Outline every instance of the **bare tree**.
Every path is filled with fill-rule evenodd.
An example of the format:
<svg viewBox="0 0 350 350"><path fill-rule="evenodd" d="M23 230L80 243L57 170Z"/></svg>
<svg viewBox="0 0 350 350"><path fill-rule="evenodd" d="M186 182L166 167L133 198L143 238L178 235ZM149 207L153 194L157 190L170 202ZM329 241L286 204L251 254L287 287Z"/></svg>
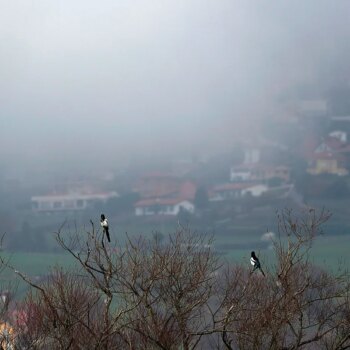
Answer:
<svg viewBox="0 0 350 350"><path fill-rule="evenodd" d="M46 347L64 349L71 349L89 347L94 343L96 334L99 334L99 327L101 319L100 307L101 301L100 295L86 283L83 278L72 272L64 272L60 269L55 269L44 284L39 285L33 284L27 277L23 276L33 288L29 292L24 302L18 305L18 313L15 322L18 335L17 344L25 348L39 348Z"/></svg>
<svg viewBox="0 0 350 350"><path fill-rule="evenodd" d="M214 288L216 281L216 273L219 268L218 260L211 250L211 241L202 236L191 234L189 230L181 228L175 235L170 237L169 243L164 245L155 240L148 242L142 239L135 243L130 241L127 245L125 255L128 268L123 280L127 281L125 285L125 296L129 296L134 304L138 305L129 316L131 329L137 333L142 341L144 348L148 346L164 349L195 349L201 338L212 325L208 316L209 312L208 305L209 300L214 297Z"/></svg>
<svg viewBox="0 0 350 350"><path fill-rule="evenodd" d="M267 276L257 273L251 274L248 266L224 264L213 251L211 239L182 227L166 239L137 237L129 238L123 246L106 244L103 233L95 229L93 222L87 232L68 233L60 229L56 235L59 245L73 257L77 263L76 269L67 271L57 268L44 283L38 284L19 271L14 270L31 288L24 302L20 304L16 325L17 344L23 349L182 349L285 349L345 349L350 347L350 292L348 275L344 272L330 273L314 266L310 259L312 243L329 217L329 212L309 210L301 214L286 210L278 214L279 234L274 244L275 259L272 265L264 267ZM9 262L2 260L3 264L13 269Z"/></svg>
<svg viewBox="0 0 350 350"><path fill-rule="evenodd" d="M279 238L274 243L274 249L276 257L276 266L268 272L267 278L260 276L248 274L243 267L236 267L226 275L226 283L223 289L222 305L225 310L222 320L222 340L227 349L297 349L315 347L319 349L323 346L323 340L338 332L343 323L342 311L347 304L346 297L349 290L348 276L345 272L334 275L317 268L310 263L310 251L314 238L321 233L321 225L329 219L329 212L323 211L317 214L314 210L309 210L301 215L296 215L290 210L286 210L278 215L279 231Z"/></svg>
<svg viewBox="0 0 350 350"><path fill-rule="evenodd" d="M76 271L55 270L45 283L37 284L24 274L16 270L7 262L7 266L15 270L18 275L32 287L22 307L24 314L31 316L17 324L17 332L22 335L17 341L29 348L49 346L54 349L94 348L99 349L127 348L134 349L176 349L180 347L184 349L195 349L206 329L213 329L208 316L208 300L214 297L213 292L216 279L216 272L219 268L218 259L212 252L211 241L201 235L192 234L187 228L180 228L174 235L170 236L167 245L155 238L148 240L141 237L134 239L128 239L124 247L106 246L102 235L91 222L91 230L85 233L85 237L77 232L67 235L61 229L56 236L58 243L75 258L79 267Z"/></svg>

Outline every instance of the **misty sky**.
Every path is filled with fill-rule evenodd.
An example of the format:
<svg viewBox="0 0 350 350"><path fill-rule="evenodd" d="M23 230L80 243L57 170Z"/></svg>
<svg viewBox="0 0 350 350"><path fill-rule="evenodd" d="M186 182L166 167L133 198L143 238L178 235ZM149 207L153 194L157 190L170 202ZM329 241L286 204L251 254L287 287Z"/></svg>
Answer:
<svg viewBox="0 0 350 350"><path fill-rule="evenodd" d="M56 160L61 164L76 159L88 160L92 164L101 164L100 154L105 154L107 158L127 160L131 155L207 149L229 145L233 135L239 131L242 124L269 114L280 91L303 84L331 84L349 71L350 27L350 2L346 0L282 1L176 0L0 0L0 160L12 156L19 162L50 164Z"/></svg>

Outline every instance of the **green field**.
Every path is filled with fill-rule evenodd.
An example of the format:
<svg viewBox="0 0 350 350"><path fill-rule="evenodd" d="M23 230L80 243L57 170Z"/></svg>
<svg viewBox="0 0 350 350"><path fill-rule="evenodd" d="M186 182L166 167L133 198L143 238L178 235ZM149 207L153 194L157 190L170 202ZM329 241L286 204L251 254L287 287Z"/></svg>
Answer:
<svg viewBox="0 0 350 350"><path fill-rule="evenodd" d="M235 263L241 263L249 265L250 252L254 250L258 253L263 263L267 265L273 264L274 259L270 244L261 240L261 235L268 231L276 232L276 212L271 208L266 207L254 211L250 214L237 217L228 222L219 222L215 225L207 226L192 222L188 223L189 228L195 232L204 233L214 237L214 249L224 260ZM317 265L330 270L336 269L340 265L350 269L350 257L348 253L350 242L350 201L346 200L340 201L328 201L328 209L334 213L330 220L324 226L324 235L316 237L311 253L311 261ZM18 252L14 253L2 252L2 257L9 258L12 265L32 278L37 280L50 273L51 269L56 266L71 268L74 264L74 258L58 249L58 253L28 253ZM124 245L127 237L142 236L150 238L157 232L163 233L165 241L169 233L174 233L179 227L176 220L168 222L147 222L135 219L131 222L123 223L110 221L112 239L120 246ZM83 233L91 228L88 219L86 224L75 227L73 221L65 226L65 230L72 232L78 231ZM0 277L2 281L13 281L17 278L15 273L7 269L2 272ZM50 246L58 247L51 230L49 234ZM19 292L23 293L25 286L20 284ZM321 207L321 203L311 203L316 207ZM46 225L53 219L47 216ZM38 221L32 220L33 225ZM57 222L61 220L64 218L58 218Z"/></svg>
<svg viewBox="0 0 350 350"><path fill-rule="evenodd" d="M2 258L7 261L13 268L13 269L5 268L1 271L0 280L0 289L6 289L9 282L12 286L16 286L17 290L16 294L18 298L23 297L28 286L17 275L13 270L15 269L20 271L33 281L37 282L50 273L52 269L58 266L69 269L73 267L75 263L72 257L67 254L34 253L10 253L2 252Z"/></svg>
<svg viewBox="0 0 350 350"><path fill-rule="evenodd" d="M222 255L225 260L240 263L245 263L249 264L250 251L253 250L257 251L264 261L273 261L273 251L269 247L268 243L261 242L261 234L233 234L227 235L214 234L214 249ZM74 265L74 259L67 253L56 254L44 253L10 253L3 252L2 256L9 259L12 266L17 269L34 278L39 276L48 274L53 267L58 266L70 268ZM325 234L316 238L311 251L312 252L311 261L325 268L335 268L340 264L350 268L350 258L348 251L350 244L350 235L329 235ZM7 269L2 272L2 279L11 279L15 277L15 273ZM151 237L152 230L144 236ZM131 238L136 234L130 233Z"/></svg>

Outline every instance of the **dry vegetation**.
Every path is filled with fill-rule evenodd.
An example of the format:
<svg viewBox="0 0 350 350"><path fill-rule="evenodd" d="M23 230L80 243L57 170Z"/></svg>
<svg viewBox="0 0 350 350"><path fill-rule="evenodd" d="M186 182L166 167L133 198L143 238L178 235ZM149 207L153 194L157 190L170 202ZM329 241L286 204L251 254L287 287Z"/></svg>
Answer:
<svg viewBox="0 0 350 350"><path fill-rule="evenodd" d="M14 327L16 349L25 349L202 349L350 349L350 317L349 280L346 270L331 274L312 265L309 260L313 240L321 231L322 225L329 217L329 212L310 210L298 215L286 209L278 215L279 235L274 244L276 265L266 270L266 278L258 271L251 273L249 266L231 265L217 256L213 250L211 240L204 236L192 233L186 228L180 228L166 242L156 237L150 241L142 238L128 240L125 246L121 247L107 245L102 233L96 230L92 222L89 232L67 235L57 232L57 242L76 259L80 267L77 271L55 270L47 281L38 285L19 271L15 272L31 286L25 300L17 306L17 317L11 317L6 307L1 317L11 319ZM13 268L7 260L1 262L9 268Z"/></svg>

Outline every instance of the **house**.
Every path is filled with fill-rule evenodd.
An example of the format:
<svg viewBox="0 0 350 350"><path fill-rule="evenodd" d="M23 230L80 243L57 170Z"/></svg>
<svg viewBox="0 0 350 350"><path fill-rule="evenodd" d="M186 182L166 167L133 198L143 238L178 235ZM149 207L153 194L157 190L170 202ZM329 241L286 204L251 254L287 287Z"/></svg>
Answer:
<svg viewBox="0 0 350 350"><path fill-rule="evenodd" d="M215 186L211 189L209 196L209 200L212 202L229 200L236 199L240 199L248 196L259 197L263 193L267 191L268 187L262 184L254 184L242 182L240 183L228 183Z"/></svg>
<svg viewBox="0 0 350 350"><path fill-rule="evenodd" d="M197 188L197 185L193 182L170 174L156 173L151 173L140 178L135 189L137 190L141 197L141 200L135 203L135 216L156 215L177 215L182 209L192 213L194 212L194 200Z"/></svg>
<svg viewBox="0 0 350 350"><path fill-rule="evenodd" d="M242 198L242 191L250 187L250 184L244 183L227 183L225 184L217 185L212 188L209 193L209 200L213 202L218 201L222 201L226 200Z"/></svg>
<svg viewBox="0 0 350 350"><path fill-rule="evenodd" d="M171 174L163 173L159 173L155 172L155 173L146 174L139 179L134 187L134 191L140 194L140 198L155 198L168 196L176 193L179 189L180 184L182 180L178 177Z"/></svg>
<svg viewBox="0 0 350 350"><path fill-rule="evenodd" d="M331 152L335 153L339 152L344 148L348 145L347 144L346 141L342 141L343 137L338 134L330 133L327 137L323 139L321 143L320 142L314 151L314 153Z"/></svg>
<svg viewBox="0 0 350 350"><path fill-rule="evenodd" d="M71 192L59 194L46 195L38 196L34 196L31 198L32 210L36 212L48 212L67 211L84 210L88 208L92 207L96 204L101 203L106 203L109 199L118 197L118 193L113 191L111 192L94 192L90 193L80 192Z"/></svg>
<svg viewBox="0 0 350 350"><path fill-rule="evenodd" d="M231 167L230 172L230 182L266 182L273 178L277 178L284 182L289 182L290 178L290 171L287 166L279 165L276 166L272 165L266 165L259 163L253 163L249 164L242 164L237 166Z"/></svg>
<svg viewBox="0 0 350 350"><path fill-rule="evenodd" d="M268 191L268 186L267 186L263 184L255 184L257 185L253 185L247 188L242 190L242 194L243 198L245 196L259 197L264 193Z"/></svg>
<svg viewBox="0 0 350 350"><path fill-rule="evenodd" d="M325 174L332 174L340 176L348 175L348 168L350 164L350 146L347 142L346 133L339 131L334 131L329 134L314 150L314 151L308 158L309 168L308 166L307 172L313 175Z"/></svg>
<svg viewBox="0 0 350 350"><path fill-rule="evenodd" d="M188 200L181 198L154 198L150 199L145 199L138 201L135 205L135 216L160 215L170 215L175 216L179 214L182 209L193 214L194 210L194 204Z"/></svg>
<svg viewBox="0 0 350 350"><path fill-rule="evenodd" d="M181 197L181 198L193 200L197 189L197 185L193 181L180 178L176 176L163 174L156 174L154 173L149 175L143 176L140 180L139 178L138 184L134 187L134 191L138 193L141 198L170 198Z"/></svg>
<svg viewBox="0 0 350 350"><path fill-rule="evenodd" d="M245 165L241 165L239 166L231 167L230 172L230 181L235 182L249 181L253 180L252 167L253 166Z"/></svg>
<svg viewBox="0 0 350 350"><path fill-rule="evenodd" d="M340 140L340 142L345 143L347 142L347 133L343 131L339 130L335 130L331 132L330 131L329 135L332 139L333 138Z"/></svg>
<svg viewBox="0 0 350 350"><path fill-rule="evenodd" d="M344 176L348 174L348 170L344 168L343 164L345 163L345 157L340 154L336 154L329 151L322 152L316 152L310 160L309 158L309 166L307 170L308 174L317 175L326 173L340 176Z"/></svg>

